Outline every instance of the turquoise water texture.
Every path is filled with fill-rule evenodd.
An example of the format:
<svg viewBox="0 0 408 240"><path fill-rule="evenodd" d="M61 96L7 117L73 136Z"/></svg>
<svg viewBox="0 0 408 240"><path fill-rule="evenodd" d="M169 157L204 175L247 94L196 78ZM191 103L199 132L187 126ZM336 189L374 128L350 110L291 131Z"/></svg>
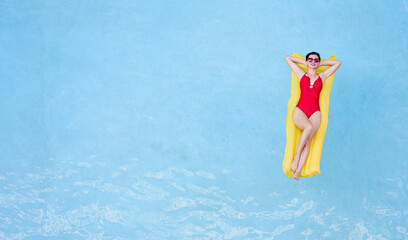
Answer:
<svg viewBox="0 0 408 240"><path fill-rule="evenodd" d="M177 1L101 1L0 0L0 153L0 239L291 239L408 239L407 129L408 125L408 1L351 0L341 1ZM321 174L298 181L286 177L281 169L287 137L285 132L287 104L290 96L290 70L283 58L295 52L303 54L318 50L324 59L334 54L343 63L335 76L331 92L329 121L321 158Z"/></svg>

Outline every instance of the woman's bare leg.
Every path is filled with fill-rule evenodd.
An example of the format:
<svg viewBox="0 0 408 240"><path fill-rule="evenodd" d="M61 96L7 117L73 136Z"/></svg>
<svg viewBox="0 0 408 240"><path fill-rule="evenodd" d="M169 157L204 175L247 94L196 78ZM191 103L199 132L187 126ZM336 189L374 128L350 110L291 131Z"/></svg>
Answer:
<svg viewBox="0 0 408 240"><path fill-rule="evenodd" d="M300 151L298 150L299 148L297 150L294 157L291 165L291 169L293 173L295 173L298 167L302 152L303 152L304 148L304 146Z"/></svg>
<svg viewBox="0 0 408 240"><path fill-rule="evenodd" d="M296 107L293 113L293 119L295 124L297 128L303 130L302 134L301 135L293 161L292 160L291 170L295 173L298 168L298 166L302 150L304 149L307 140L312 133L313 131L313 126L311 122L307 117L305 113L298 108Z"/></svg>
<svg viewBox="0 0 408 240"><path fill-rule="evenodd" d="M300 155L300 158L297 169L292 178L299 180L299 176L305 163L309 153L310 149L311 138L310 140L308 139Z"/></svg>
<svg viewBox="0 0 408 240"><path fill-rule="evenodd" d="M319 128L321 119L321 115L320 111L316 112L309 118L309 119L312 124L313 128L312 133L309 135L305 145L302 151L300 156L300 160L298 164L298 166L295 173L294 174L293 178L299 180L299 176L304 165L306 161L309 154L310 149L310 145L313 138Z"/></svg>

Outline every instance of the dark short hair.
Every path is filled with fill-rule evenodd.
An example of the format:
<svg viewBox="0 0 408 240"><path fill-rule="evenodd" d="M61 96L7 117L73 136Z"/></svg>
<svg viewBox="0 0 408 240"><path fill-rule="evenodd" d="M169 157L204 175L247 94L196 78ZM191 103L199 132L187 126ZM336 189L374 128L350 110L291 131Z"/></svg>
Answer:
<svg viewBox="0 0 408 240"><path fill-rule="evenodd" d="M306 61L307 61L310 55L314 54L318 56L320 62L321 58L320 60L320 54L316 52L311 52L307 54L306 57Z"/></svg>

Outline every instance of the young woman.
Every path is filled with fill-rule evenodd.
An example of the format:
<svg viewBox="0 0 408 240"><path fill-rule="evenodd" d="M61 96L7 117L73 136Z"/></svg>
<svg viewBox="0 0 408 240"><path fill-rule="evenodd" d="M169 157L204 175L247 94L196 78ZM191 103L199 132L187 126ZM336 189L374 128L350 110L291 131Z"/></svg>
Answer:
<svg viewBox="0 0 408 240"><path fill-rule="evenodd" d="M292 70L297 76L300 81L301 96L297 105L293 112L293 119L296 127L302 130L302 132L291 167L292 172L294 173L293 178L299 180L299 176L308 156L312 138L316 133L320 125L321 117L319 101L320 92L326 79L336 71L341 66L341 61L337 60L329 61L320 61L320 55L316 52L311 52L306 55L306 60L305 60L290 56L286 56L285 59ZM317 74L316 70L322 65L329 65L330 67L326 70ZM295 63L300 63L306 65L308 69L307 74Z"/></svg>

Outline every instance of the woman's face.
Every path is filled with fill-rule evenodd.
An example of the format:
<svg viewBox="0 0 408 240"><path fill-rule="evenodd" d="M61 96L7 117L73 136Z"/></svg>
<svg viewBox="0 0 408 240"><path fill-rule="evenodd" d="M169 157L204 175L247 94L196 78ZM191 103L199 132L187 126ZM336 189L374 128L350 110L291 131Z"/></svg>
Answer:
<svg viewBox="0 0 408 240"><path fill-rule="evenodd" d="M319 57L317 55L313 54L311 54L306 61L307 63L307 67L313 69L317 69L320 65ZM319 62L316 62L317 61Z"/></svg>

